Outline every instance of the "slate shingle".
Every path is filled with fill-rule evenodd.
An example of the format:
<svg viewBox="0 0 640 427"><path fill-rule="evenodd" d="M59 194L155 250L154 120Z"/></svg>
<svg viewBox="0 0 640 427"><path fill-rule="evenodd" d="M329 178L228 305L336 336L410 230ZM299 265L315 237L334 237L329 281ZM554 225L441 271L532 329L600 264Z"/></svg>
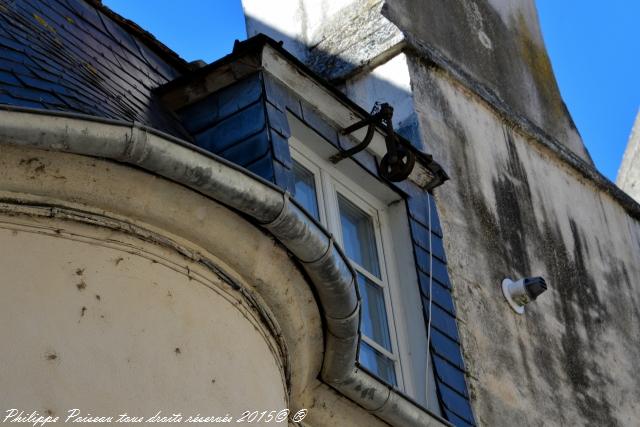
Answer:
<svg viewBox="0 0 640 427"><path fill-rule="evenodd" d="M92 5L80 0L0 0L0 89L4 95L0 100L4 104L59 110L66 110L103 117L130 121L134 120L182 138L190 138L179 121L159 104L152 92L154 88L180 75L185 69L177 69L174 61L166 61L126 28Z"/></svg>

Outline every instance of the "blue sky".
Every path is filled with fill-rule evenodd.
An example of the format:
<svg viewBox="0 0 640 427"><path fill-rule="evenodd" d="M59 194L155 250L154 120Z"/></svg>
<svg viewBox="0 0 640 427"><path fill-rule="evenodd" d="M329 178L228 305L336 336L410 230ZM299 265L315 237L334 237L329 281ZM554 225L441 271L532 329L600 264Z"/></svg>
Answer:
<svg viewBox="0 0 640 427"><path fill-rule="evenodd" d="M544 38L563 97L597 167L606 176L614 182L634 119L640 105L640 45L635 24L640 14L640 0L611 0L604 2L593 0L536 0ZM157 0L151 1L103 0L107 6L143 27L187 60L201 59L210 62L230 52L235 39L246 39L246 34L240 0Z"/></svg>
<svg viewBox="0 0 640 427"><path fill-rule="evenodd" d="M152 34L159 40L188 61L201 59L208 63L213 61L231 52L235 39L246 40L245 22L240 0L102 0L104 4L124 17L133 21Z"/></svg>
<svg viewBox="0 0 640 427"><path fill-rule="evenodd" d="M536 0L544 39L563 98L597 167L606 176L614 182L633 122L640 106L640 41L637 28L640 15L640 0L610 0L605 2L593 0Z"/></svg>

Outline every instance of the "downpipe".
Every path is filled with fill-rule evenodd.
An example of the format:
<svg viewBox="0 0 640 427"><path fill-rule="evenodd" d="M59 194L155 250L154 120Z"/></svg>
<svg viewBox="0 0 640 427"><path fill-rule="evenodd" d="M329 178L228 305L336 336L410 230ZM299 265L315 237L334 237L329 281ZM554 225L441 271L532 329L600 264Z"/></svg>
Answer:
<svg viewBox="0 0 640 427"><path fill-rule="evenodd" d="M312 218L285 192L271 183L244 169L194 145L141 124L64 112L53 112L0 105L0 143L29 148L68 153L111 160L132 165L186 186L212 199L249 216L267 230L296 257L308 275L317 293L327 328L321 379L365 409L393 426L402 427L416 427L450 424L357 366L357 358L359 343L360 303L354 271L347 258L328 231Z"/></svg>

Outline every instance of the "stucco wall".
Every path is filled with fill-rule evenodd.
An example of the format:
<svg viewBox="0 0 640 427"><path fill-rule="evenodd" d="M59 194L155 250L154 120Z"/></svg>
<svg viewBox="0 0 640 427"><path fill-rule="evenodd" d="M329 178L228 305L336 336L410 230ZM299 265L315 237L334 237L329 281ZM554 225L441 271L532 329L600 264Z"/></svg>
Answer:
<svg viewBox="0 0 640 427"><path fill-rule="evenodd" d="M161 411L165 414L236 416L251 408L287 408L286 393L278 360L258 319L241 304L219 277L196 267L188 272L178 254L160 250L153 245L93 227L52 220L37 220L3 215L0 219L0 264L2 297L0 301L0 339L3 344L0 397L3 409L17 408L66 417L68 409L78 408L85 414L113 416L126 412L131 415L149 417Z"/></svg>
<svg viewBox="0 0 640 427"><path fill-rule="evenodd" d="M4 344L0 369L0 408L16 407L61 417L72 407L98 416L127 412L151 416L159 410L238 416L243 410L308 409L305 425L382 426L386 424L319 380L324 342L320 310L310 284L285 249L266 232L228 208L185 187L136 168L91 157L7 146L0 141L0 289L0 338Z"/></svg>
<svg viewBox="0 0 640 427"><path fill-rule="evenodd" d="M322 354L322 332L316 302L301 273L284 251L267 235L232 211L186 188L138 170L102 160L68 154L21 149L0 144L0 290L0 338L3 343L3 362L0 367L0 405L4 410L11 407L61 415L73 407L97 415L138 414L152 417L158 410L238 416L247 409L299 409L298 403L319 370Z"/></svg>
<svg viewBox="0 0 640 427"><path fill-rule="evenodd" d="M600 191L558 160L557 156L506 125L488 105L449 79L445 73L409 57L416 108L428 148L450 173L452 179L436 191L459 318L472 398L478 422L483 425L633 425L640 416L640 378L635 365L640 356L640 304L637 287L640 282L640 223L629 216L615 200ZM500 288L501 279L509 276L517 278L542 274L551 288L528 308L525 316L517 316L504 301Z"/></svg>

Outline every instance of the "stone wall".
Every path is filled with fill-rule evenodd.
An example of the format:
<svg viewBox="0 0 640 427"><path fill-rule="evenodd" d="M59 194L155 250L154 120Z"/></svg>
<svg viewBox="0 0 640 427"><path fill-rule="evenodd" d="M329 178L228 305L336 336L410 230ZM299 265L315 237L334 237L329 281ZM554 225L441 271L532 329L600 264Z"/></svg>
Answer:
<svg viewBox="0 0 640 427"><path fill-rule="evenodd" d="M640 356L640 299L637 286L640 281L640 222L628 215L618 202L561 162L552 151L542 148L528 136L512 128L488 105L448 78L446 74L415 58L411 68L417 112L435 158L441 160L453 179L436 192L457 308L470 389L478 422L483 425L630 425L639 415L640 381L634 363ZM503 277L517 278L537 275L545 276L551 289L528 307L524 316L515 315L504 301L500 287Z"/></svg>
<svg viewBox="0 0 640 427"><path fill-rule="evenodd" d="M640 113L636 119L625 151L621 166L618 173L616 184L623 190L636 200L640 202Z"/></svg>
<svg viewBox="0 0 640 427"><path fill-rule="evenodd" d="M359 59L351 67L340 64L343 75L335 75L335 68L314 70L338 82L359 101L375 99L413 99L417 133L425 150L441 163L452 179L435 191L442 226L472 404L478 425L633 425L640 416L640 381L634 363L640 356L640 222L640 208L596 171L560 95L542 39L533 0L518 2L495 0L476 1L404 0L385 3L380 12L404 34L401 42L410 79L410 93L397 79L398 73L386 73L378 62L396 54L397 45L381 53L375 46L377 37L359 41L375 56ZM524 316L517 316L505 302L500 289L502 279L539 275L546 278L550 289L528 308ZM274 10L264 17L246 0L249 33L258 28L277 38L287 26ZM298 54L304 60L326 57L328 46L332 38L322 38L323 28L315 26L315 44ZM340 12L325 17L333 33L364 34L343 18L341 30L337 30ZM285 40L306 44L310 36L288 32ZM374 88L359 98L357 87ZM377 2L355 1L363 9ZM331 64L331 61L316 61L312 64Z"/></svg>

